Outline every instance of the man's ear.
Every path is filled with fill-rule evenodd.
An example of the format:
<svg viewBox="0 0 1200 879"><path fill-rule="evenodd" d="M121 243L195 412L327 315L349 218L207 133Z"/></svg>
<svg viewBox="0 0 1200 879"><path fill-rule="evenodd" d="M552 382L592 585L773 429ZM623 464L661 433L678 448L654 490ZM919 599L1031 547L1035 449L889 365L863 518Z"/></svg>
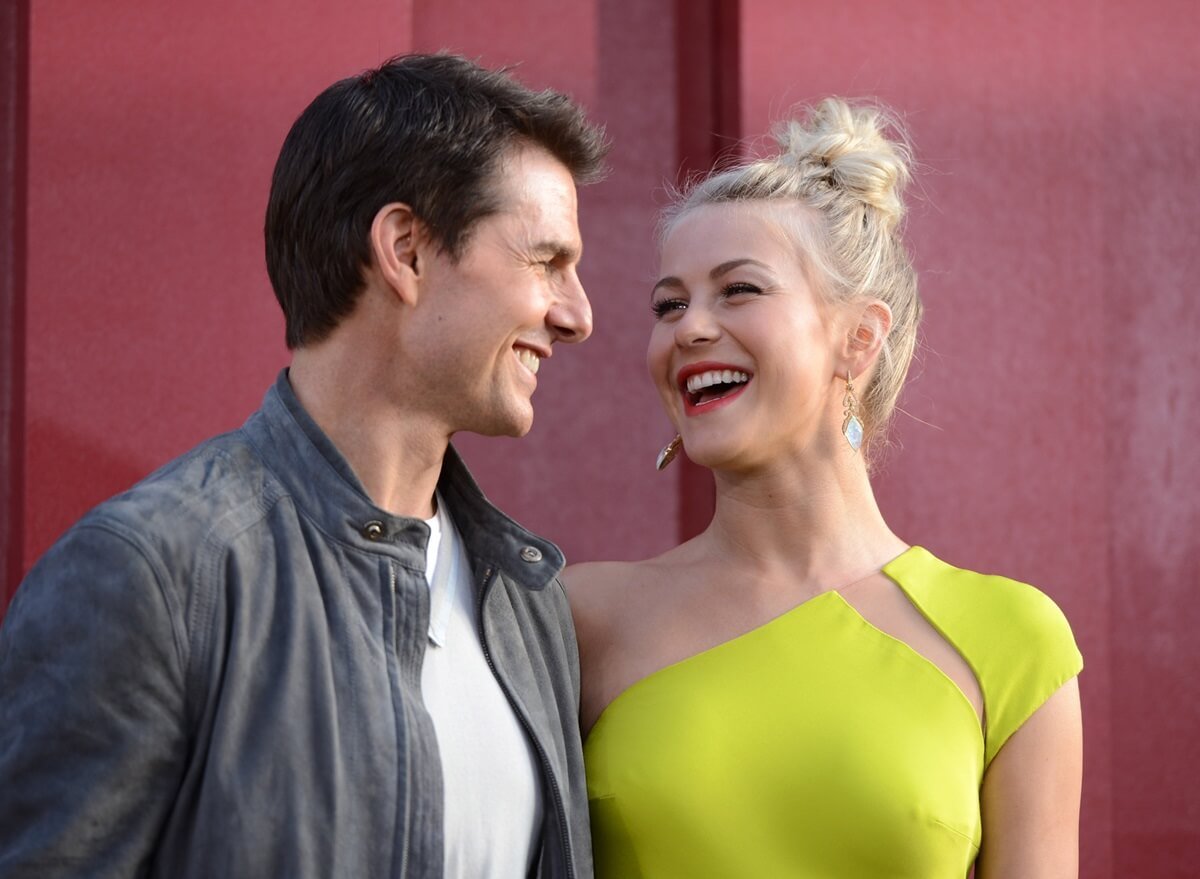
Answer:
<svg viewBox="0 0 1200 879"><path fill-rule="evenodd" d="M423 229L409 206L399 202L386 204L377 212L370 227L369 240L373 262L383 280L406 305L416 305L418 285L422 268L418 260L418 239Z"/></svg>
<svg viewBox="0 0 1200 879"><path fill-rule="evenodd" d="M873 299L860 306L856 306L851 315L841 354L846 368L852 376L856 377L872 368L882 349L892 325L893 317L890 307L881 300Z"/></svg>

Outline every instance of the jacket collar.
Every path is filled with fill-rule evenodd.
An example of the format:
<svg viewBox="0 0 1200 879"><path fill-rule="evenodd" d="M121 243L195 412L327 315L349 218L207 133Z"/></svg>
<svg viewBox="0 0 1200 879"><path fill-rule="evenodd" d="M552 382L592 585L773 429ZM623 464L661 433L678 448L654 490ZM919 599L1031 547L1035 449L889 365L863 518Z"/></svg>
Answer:
<svg viewBox="0 0 1200 879"><path fill-rule="evenodd" d="M331 537L359 549L393 556L407 566L424 570L429 529L423 520L389 514L373 503L347 461L300 404L283 369L266 395L262 407L243 425L244 432L300 511ZM498 567L509 578L530 589L543 589L561 570L565 560L557 545L528 531L491 504L483 494L453 446L447 447L438 484L438 493L448 503L473 563Z"/></svg>

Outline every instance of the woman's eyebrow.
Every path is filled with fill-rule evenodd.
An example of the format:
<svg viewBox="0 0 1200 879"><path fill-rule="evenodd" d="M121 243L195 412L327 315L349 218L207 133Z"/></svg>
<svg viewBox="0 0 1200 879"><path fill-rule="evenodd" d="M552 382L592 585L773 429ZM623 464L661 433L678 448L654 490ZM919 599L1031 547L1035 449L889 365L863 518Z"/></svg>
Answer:
<svg viewBox="0 0 1200 879"><path fill-rule="evenodd" d="M658 289L662 287L666 287L678 290L684 290L685 286L681 279L673 276L665 276L655 283L651 291L651 298Z"/></svg>
<svg viewBox="0 0 1200 879"><path fill-rule="evenodd" d="M709 278L714 280L727 273L741 266L750 264L770 271L770 266L757 260L750 258L741 258L724 262L715 267L710 273Z"/></svg>
<svg viewBox="0 0 1200 879"><path fill-rule="evenodd" d="M712 269L709 274L710 279L714 280L735 269L744 265L753 265L769 271L771 266L752 258L740 258L723 262ZM666 287L683 290L685 286L681 279L674 276L665 276L656 283L651 291L651 297L661 287Z"/></svg>

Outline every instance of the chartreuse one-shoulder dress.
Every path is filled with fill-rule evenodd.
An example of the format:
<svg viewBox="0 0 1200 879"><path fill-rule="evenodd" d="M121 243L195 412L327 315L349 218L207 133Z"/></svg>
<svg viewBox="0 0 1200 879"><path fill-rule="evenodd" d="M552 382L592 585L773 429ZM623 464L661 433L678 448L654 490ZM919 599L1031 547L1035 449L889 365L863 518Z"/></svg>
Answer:
<svg viewBox="0 0 1200 879"><path fill-rule="evenodd" d="M671 879L809 877L816 879L963 879L981 843L980 788L983 774L1004 743L1043 702L1083 667L1066 618L1049 598L1029 585L955 568L914 546L882 569L932 625L957 649L977 677L983 696L986 733L965 694L932 662L863 619L837 592L822 593L748 633L653 673L625 690L604 711L584 744L598 879Z"/></svg>

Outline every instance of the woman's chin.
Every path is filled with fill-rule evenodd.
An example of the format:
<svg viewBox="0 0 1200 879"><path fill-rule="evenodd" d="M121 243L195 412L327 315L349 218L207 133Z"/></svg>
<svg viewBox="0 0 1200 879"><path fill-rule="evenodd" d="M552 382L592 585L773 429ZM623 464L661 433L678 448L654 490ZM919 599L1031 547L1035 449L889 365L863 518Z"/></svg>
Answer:
<svg viewBox="0 0 1200 879"><path fill-rule="evenodd" d="M698 466L715 471L735 471L753 469L762 464L761 455L741 444L726 442L700 442L690 445L685 437L684 450L690 460Z"/></svg>

